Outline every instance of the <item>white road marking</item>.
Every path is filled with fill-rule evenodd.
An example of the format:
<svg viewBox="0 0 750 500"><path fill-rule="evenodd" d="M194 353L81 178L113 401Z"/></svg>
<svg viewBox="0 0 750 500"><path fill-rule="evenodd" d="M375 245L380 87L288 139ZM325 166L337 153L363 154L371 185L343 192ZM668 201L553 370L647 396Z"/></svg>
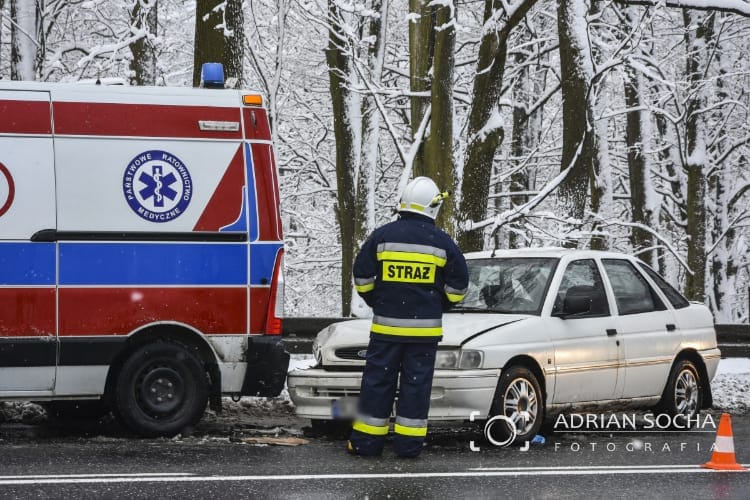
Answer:
<svg viewBox="0 0 750 500"><path fill-rule="evenodd" d="M0 480L24 478L25 479L39 478L46 479L58 479L81 478L101 478L112 477L117 478L140 477L157 477L180 476L190 476L194 474L190 473L126 473L116 474L57 474L12 476L14 475L6 476L0 474Z"/></svg>
<svg viewBox="0 0 750 500"><path fill-rule="evenodd" d="M655 465L651 466L598 466L576 467L565 466L557 467L517 467L482 469L472 469L462 472L431 472L385 473L267 475L239 475L235 476L209 475L196 476L188 473L140 474L62 475L40 476L0 476L0 486L40 484L91 484L114 483L169 483L184 482L271 481L373 479L424 478L464 478L536 476L564 476L652 474L712 473L717 471L703 468L697 465Z"/></svg>

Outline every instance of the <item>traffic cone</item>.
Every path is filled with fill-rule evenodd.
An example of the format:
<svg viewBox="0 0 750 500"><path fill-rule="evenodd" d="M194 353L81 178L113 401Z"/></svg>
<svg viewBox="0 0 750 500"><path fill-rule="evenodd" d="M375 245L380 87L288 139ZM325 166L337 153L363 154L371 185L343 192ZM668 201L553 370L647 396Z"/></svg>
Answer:
<svg viewBox="0 0 750 500"><path fill-rule="evenodd" d="M727 413L722 413L715 442L715 447L710 461L702 465L702 467L716 470L729 471L739 471L747 469L736 462L732 429L731 422L731 416Z"/></svg>

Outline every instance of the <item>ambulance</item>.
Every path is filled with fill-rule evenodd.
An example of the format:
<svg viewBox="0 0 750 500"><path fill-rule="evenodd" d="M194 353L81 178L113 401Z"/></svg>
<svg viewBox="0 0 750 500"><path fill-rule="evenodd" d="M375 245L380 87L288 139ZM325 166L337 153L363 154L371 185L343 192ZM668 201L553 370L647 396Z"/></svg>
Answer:
<svg viewBox="0 0 750 500"><path fill-rule="evenodd" d="M0 400L37 400L58 416L111 411L131 431L142 436L171 436L193 427L208 406L219 411L223 396L278 396L284 385L289 359L280 342L283 295L283 248L277 173L267 114L260 94L233 89L141 87L0 81Z"/></svg>

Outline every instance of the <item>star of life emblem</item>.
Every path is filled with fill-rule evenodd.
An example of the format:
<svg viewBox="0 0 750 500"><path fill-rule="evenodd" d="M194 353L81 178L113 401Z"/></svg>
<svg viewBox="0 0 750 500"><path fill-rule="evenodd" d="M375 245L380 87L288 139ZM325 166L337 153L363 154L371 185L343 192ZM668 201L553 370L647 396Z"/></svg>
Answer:
<svg viewBox="0 0 750 500"><path fill-rule="evenodd" d="M186 166L180 159L168 152L159 150L150 150L142 153L133 158L126 168L123 178L123 192L126 200L131 209L140 217L150 222L162 223L171 221L183 214L187 208L192 197L193 186L190 174Z"/></svg>

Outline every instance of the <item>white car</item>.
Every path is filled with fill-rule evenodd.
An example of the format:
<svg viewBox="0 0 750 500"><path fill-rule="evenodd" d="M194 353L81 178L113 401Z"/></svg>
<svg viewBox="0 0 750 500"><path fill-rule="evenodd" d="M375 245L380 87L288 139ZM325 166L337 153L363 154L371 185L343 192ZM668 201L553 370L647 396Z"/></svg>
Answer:
<svg viewBox="0 0 750 500"><path fill-rule="evenodd" d="M636 258L618 253L553 249L497 250L466 255L471 283L465 300L443 317L444 336L438 351L431 398L429 420L467 420L473 415L485 418L503 414L515 424L516 443L531 439L539 430L544 416L575 409L614 409L655 407L671 416L693 417L712 404L710 385L720 359L712 315L704 305L689 302L653 270ZM289 393L299 415L317 422L344 417L358 395L369 338L370 319L359 319L334 323L320 332L312 348L318 364L312 368L290 372L288 379Z"/></svg>

